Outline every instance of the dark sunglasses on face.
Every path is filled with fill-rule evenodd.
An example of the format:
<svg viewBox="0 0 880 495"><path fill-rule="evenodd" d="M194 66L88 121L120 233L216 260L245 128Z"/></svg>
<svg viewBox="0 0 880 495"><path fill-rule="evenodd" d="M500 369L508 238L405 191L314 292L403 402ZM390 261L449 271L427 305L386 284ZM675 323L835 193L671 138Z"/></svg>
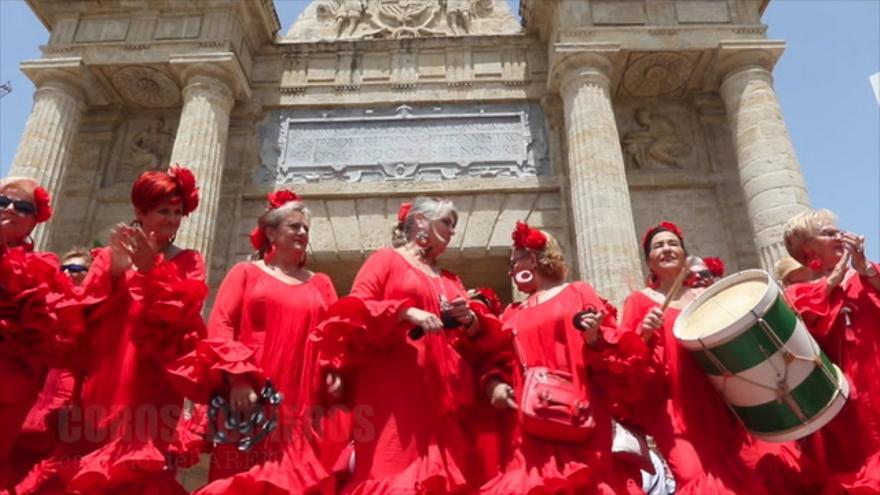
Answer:
<svg viewBox="0 0 880 495"><path fill-rule="evenodd" d="M713 278L714 274L710 270L706 269L708 270L702 270L694 272L692 273L697 276L704 279L709 278Z"/></svg>
<svg viewBox="0 0 880 495"><path fill-rule="evenodd" d="M36 214L36 205L30 202L23 200L15 200L6 196L0 195L0 210L6 209L11 204L16 211L22 214L32 215Z"/></svg>
<svg viewBox="0 0 880 495"><path fill-rule="evenodd" d="M66 264L61 266L62 271L72 273L82 273L88 271L88 267L78 264Z"/></svg>

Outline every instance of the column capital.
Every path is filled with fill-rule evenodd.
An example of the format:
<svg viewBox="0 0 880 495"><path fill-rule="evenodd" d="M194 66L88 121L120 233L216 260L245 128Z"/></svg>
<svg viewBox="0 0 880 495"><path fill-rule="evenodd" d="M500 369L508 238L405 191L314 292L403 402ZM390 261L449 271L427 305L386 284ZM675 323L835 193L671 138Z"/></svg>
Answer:
<svg viewBox="0 0 880 495"><path fill-rule="evenodd" d="M230 91L234 99L247 100L252 96L252 91L248 80L235 54L231 52L221 52L217 53L197 53L173 55L170 58L170 65L181 80L185 87L198 80L213 79L218 81Z"/></svg>
<svg viewBox="0 0 880 495"><path fill-rule="evenodd" d="M20 68L34 84L38 91L45 88L55 88L75 98L83 105L104 105L108 103L92 73L84 63L81 57L66 57L62 58L27 60L20 63Z"/></svg>
<svg viewBox="0 0 880 495"><path fill-rule="evenodd" d="M721 41L716 49L713 71L719 85L736 74L746 70L757 70L766 72L768 76L779 59L785 48L785 42L777 40L756 40L752 41L744 40L738 41Z"/></svg>
<svg viewBox="0 0 880 495"><path fill-rule="evenodd" d="M557 91L563 96L573 88L585 83L594 83L605 87L609 87L621 54L621 46L616 43L555 43L551 49L549 86L551 90Z"/></svg>

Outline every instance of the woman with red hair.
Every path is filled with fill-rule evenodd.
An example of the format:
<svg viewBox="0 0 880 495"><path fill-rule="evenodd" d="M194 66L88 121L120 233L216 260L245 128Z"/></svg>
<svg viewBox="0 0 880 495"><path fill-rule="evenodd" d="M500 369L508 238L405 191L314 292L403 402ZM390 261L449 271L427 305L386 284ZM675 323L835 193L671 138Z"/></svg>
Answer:
<svg viewBox="0 0 880 495"><path fill-rule="evenodd" d="M628 337L628 353L644 367L652 369L655 380L632 389L644 395L643 407L621 415L626 423L642 428L655 439L658 448L670 465L680 494L734 494L799 493L809 488L810 479L799 474L798 455L793 444L771 444L754 440L732 414L697 362L676 340L673 334L674 323L681 311L705 289L684 284L679 291L672 290L681 270L687 270L687 252L682 231L672 222L662 222L647 231L641 243L650 274L647 287L629 295L625 302L620 328L620 340ZM661 309L666 299L671 299L665 309ZM714 263L716 273L723 268Z"/></svg>
<svg viewBox="0 0 880 495"><path fill-rule="evenodd" d="M118 224L111 233L110 246L97 252L84 284L87 292L108 294L107 299L90 313L85 344L80 351L83 368L81 388L76 405L68 414L61 433L63 444L51 458L38 465L17 488L18 493L42 493L67 490L82 493L186 493L175 480L177 466L186 462L186 446L176 433L183 398L166 375L166 369L176 359L194 349L205 330L200 313L207 292L204 263L199 252L175 246L174 238L183 218L197 207L199 198L194 176L187 168L173 167L166 172L154 171L143 173L132 186L131 195L135 219L130 225Z"/></svg>
<svg viewBox="0 0 880 495"><path fill-rule="evenodd" d="M252 261L241 262L232 267L220 286L208 324L208 339L202 341L198 350L183 359L174 374L190 388L189 397L201 403L209 402L213 393L229 398L230 414L248 419L257 410L272 415L258 399L268 382L283 395L277 428L266 438L243 452L235 442L216 445L213 450L209 478L212 482L199 490L198 494L257 493L289 493L308 494L333 492L332 480L313 451L318 443L311 425L312 394L315 390L313 374L317 358L307 336L323 318L327 309L338 297L328 275L313 272L306 267L311 215L299 196L286 189L268 194L268 205L251 234L251 242L255 251Z"/></svg>
<svg viewBox="0 0 880 495"><path fill-rule="evenodd" d="M47 221L52 215L49 193L33 180L26 178L5 178L0 181L0 384L0 491L14 482L12 466L27 468L11 457L13 447L23 422L42 388L49 367L64 366L63 361L82 329L82 323L76 302L78 298L69 279L60 272L58 257L49 253L35 252L31 233L38 224Z"/></svg>

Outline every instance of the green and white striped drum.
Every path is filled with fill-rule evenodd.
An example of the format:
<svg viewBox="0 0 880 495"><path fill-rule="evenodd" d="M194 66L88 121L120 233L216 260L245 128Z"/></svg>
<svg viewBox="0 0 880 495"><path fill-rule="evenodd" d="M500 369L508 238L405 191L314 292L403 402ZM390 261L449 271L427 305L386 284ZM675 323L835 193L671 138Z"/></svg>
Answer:
<svg viewBox="0 0 880 495"><path fill-rule="evenodd" d="M849 385L844 375L824 354L793 309L785 301L782 290L766 271L746 270L718 281L688 305L677 319L673 329L675 337L697 360L733 411L755 436L767 441L783 442L804 437L816 431L830 421L844 405L849 394Z"/></svg>

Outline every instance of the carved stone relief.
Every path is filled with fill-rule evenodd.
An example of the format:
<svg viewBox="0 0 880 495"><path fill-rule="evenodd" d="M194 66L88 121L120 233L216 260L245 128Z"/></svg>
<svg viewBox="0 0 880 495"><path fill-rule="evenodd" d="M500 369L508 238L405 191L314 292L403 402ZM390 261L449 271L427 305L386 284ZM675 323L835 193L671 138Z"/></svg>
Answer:
<svg viewBox="0 0 880 495"><path fill-rule="evenodd" d="M177 85L169 76L158 70L149 67L129 66L116 71L112 76L112 82L115 88L128 103L147 108L166 108L179 106L181 99L180 91Z"/></svg>
<svg viewBox="0 0 880 495"><path fill-rule="evenodd" d="M640 108L635 111L634 119L640 129L627 132L622 139L622 147L626 156L628 165L633 168L647 170L652 169L675 168L681 168L692 152L692 146L689 142L687 136L673 119L660 114L656 114L649 108Z"/></svg>
<svg viewBox="0 0 880 495"><path fill-rule="evenodd" d="M621 87L622 96L646 97L663 96L683 96L696 65L698 54L686 54L671 52L631 53L624 72Z"/></svg>
<svg viewBox="0 0 880 495"><path fill-rule="evenodd" d="M452 35L516 33L521 29L503 0L317 0L307 8L288 32L287 38L303 41L342 39L387 38L393 39Z"/></svg>
<svg viewBox="0 0 880 495"><path fill-rule="evenodd" d="M347 182L439 180L473 177L519 177L549 174L549 156L543 112L537 104L520 103L476 106L457 105L413 107L402 105L394 109L350 109L299 111L279 110L262 129L261 167L256 171L255 182L264 185L337 180Z"/></svg>
<svg viewBox="0 0 880 495"><path fill-rule="evenodd" d="M119 157L118 161L111 162L111 167L115 164L117 168L113 171L111 183L122 184L132 182L140 173L150 170L161 170L167 168L176 134L176 122L170 122L166 117L135 117L124 124L118 132L116 143L114 147L114 156Z"/></svg>

